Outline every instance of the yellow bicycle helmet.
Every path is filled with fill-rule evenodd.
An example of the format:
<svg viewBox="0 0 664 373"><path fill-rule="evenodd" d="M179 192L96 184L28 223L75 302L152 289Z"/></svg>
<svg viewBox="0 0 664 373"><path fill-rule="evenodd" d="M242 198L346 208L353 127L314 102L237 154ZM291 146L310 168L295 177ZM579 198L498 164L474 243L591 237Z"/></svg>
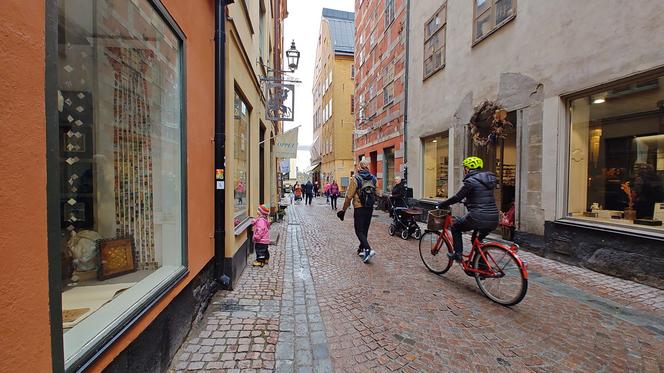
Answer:
<svg viewBox="0 0 664 373"><path fill-rule="evenodd" d="M463 162L463 166L469 169L479 169L483 168L483 161L480 157L470 156L472 157L467 157Z"/></svg>

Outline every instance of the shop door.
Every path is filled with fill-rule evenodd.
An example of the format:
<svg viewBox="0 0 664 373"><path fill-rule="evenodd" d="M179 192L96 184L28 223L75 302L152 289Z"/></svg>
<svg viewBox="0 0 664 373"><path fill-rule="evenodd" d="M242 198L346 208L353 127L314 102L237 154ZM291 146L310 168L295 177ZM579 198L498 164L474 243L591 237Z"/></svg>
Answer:
<svg viewBox="0 0 664 373"><path fill-rule="evenodd" d="M383 176L384 180L383 191L386 192L390 190L395 176L395 159L394 148L392 147L384 150L384 165Z"/></svg>
<svg viewBox="0 0 664 373"><path fill-rule="evenodd" d="M517 147L517 111L508 112L507 120L513 124L513 127L507 129L505 138L500 140L495 144L490 144L486 146L476 146L470 138L470 153L467 155L474 155L483 159L485 170L490 171L495 173L498 180L497 186L495 191L496 203L501 212L506 213L510 210L515 203L516 191L517 159L519 150Z"/></svg>

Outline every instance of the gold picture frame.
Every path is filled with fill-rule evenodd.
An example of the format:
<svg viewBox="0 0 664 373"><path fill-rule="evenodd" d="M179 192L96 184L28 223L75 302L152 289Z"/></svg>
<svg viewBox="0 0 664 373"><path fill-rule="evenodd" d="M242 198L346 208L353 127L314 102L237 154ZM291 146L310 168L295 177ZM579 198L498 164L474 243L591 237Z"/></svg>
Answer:
<svg viewBox="0 0 664 373"><path fill-rule="evenodd" d="M136 264L134 240L132 236L128 236L109 239L97 240L98 260L98 270L97 277L101 281L130 273L135 272L137 268Z"/></svg>

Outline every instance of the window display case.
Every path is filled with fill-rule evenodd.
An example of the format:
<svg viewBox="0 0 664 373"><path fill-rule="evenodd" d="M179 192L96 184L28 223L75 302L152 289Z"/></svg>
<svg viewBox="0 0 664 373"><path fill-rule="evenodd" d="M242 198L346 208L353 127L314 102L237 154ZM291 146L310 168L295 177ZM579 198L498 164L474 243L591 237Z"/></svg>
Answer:
<svg viewBox="0 0 664 373"><path fill-rule="evenodd" d="M570 101L570 131L568 217L606 223L623 225L635 228L643 227L664 231L661 215L657 209L664 201L664 76L634 82Z"/></svg>
<svg viewBox="0 0 664 373"><path fill-rule="evenodd" d="M149 299L165 291L169 283L181 277L187 270L183 265L184 237L184 136L181 52L182 38L153 3L147 0L91 1L59 0L57 72L59 140L57 154L59 161L59 184L51 189L60 201L59 233L62 251L62 323L65 367L69 368L90 354L90 350L112 337L108 334L127 320L128 316L147 306Z"/></svg>

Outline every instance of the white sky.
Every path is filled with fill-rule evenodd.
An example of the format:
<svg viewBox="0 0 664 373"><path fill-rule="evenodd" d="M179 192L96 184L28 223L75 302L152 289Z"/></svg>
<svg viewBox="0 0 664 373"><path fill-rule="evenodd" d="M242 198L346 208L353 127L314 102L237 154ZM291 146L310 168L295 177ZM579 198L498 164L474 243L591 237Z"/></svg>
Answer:
<svg viewBox="0 0 664 373"><path fill-rule="evenodd" d="M285 20L284 41L284 50L290 48L291 41L295 39L296 47L301 53L298 70L292 75L303 82L295 87L295 122L284 122L284 131L301 124L299 131L299 145L311 145L313 141L313 126L312 122L313 110L312 85L315 63L316 51L323 7L354 12L354 0L288 0L288 16ZM297 166L301 171L310 165L310 151L298 151Z"/></svg>

